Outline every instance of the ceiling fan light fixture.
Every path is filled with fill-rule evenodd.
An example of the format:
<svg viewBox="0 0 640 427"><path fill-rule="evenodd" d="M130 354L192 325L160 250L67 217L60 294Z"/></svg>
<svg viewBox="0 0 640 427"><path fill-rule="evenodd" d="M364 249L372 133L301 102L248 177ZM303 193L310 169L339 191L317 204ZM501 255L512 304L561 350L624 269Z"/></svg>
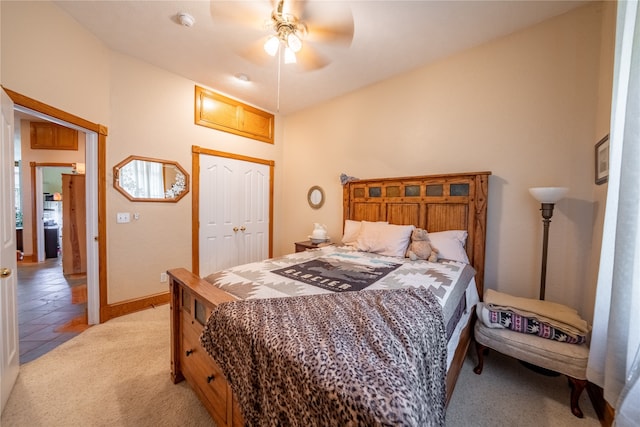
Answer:
<svg viewBox="0 0 640 427"><path fill-rule="evenodd" d="M302 46L302 42L300 38L298 36L295 31L288 33L287 40L287 46L295 53L299 52Z"/></svg>
<svg viewBox="0 0 640 427"><path fill-rule="evenodd" d="M295 53L294 52L291 48L287 47L286 47L284 51L284 54L285 64L292 64L297 62Z"/></svg>
<svg viewBox="0 0 640 427"><path fill-rule="evenodd" d="M278 51L280 41L278 37L274 35L271 35L267 40L264 45L264 48L265 52L271 56L275 56Z"/></svg>

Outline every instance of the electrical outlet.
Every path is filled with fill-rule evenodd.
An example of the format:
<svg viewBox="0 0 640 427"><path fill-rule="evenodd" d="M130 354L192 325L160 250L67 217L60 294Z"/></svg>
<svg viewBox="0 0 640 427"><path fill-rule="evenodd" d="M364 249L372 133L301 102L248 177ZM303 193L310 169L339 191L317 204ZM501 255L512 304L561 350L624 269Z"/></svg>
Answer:
<svg viewBox="0 0 640 427"><path fill-rule="evenodd" d="M161 272L160 277L160 282L163 283L167 282L168 281L168 277L166 272Z"/></svg>

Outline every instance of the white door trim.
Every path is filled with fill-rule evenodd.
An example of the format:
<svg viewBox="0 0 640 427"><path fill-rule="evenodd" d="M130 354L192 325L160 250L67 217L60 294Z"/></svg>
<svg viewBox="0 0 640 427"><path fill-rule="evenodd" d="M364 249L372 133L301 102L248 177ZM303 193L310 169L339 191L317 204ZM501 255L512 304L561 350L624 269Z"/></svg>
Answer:
<svg viewBox="0 0 640 427"><path fill-rule="evenodd" d="M86 237L87 259L87 300L88 322L91 325L100 323L99 267L99 243L96 237L99 236L98 216L98 133L85 131L86 135L85 153L86 169L85 173L86 177Z"/></svg>
<svg viewBox="0 0 640 427"><path fill-rule="evenodd" d="M37 237L36 235L37 249L36 251L38 256L37 262L45 262L44 226L43 215L44 209L43 205L44 205L42 196L43 192L43 172L42 167L35 167L35 202L36 203L35 210L35 217L31 220L35 221Z"/></svg>

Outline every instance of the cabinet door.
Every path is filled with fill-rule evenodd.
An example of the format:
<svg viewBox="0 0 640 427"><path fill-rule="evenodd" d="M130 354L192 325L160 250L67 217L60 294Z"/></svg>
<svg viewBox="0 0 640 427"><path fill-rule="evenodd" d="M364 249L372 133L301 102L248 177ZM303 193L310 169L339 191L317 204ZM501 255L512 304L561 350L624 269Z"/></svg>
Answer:
<svg viewBox="0 0 640 427"><path fill-rule="evenodd" d="M200 87L196 86L196 96L195 119L196 124L273 144L274 140L274 115L264 111Z"/></svg>
<svg viewBox="0 0 640 427"><path fill-rule="evenodd" d="M258 163L202 154L200 158L199 229L199 274L203 277L216 271L236 265L256 261L267 258L269 253L270 166Z"/></svg>
<svg viewBox="0 0 640 427"><path fill-rule="evenodd" d="M78 150L78 131L73 129L68 128L49 122L30 122L30 129L31 149L38 149L71 150Z"/></svg>

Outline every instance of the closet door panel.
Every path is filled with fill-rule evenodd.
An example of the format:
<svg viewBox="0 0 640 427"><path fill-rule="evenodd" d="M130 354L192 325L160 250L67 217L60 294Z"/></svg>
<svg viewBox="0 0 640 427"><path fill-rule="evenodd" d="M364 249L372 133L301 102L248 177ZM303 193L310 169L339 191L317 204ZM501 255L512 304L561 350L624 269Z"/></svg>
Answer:
<svg viewBox="0 0 640 427"><path fill-rule="evenodd" d="M230 158L201 154L200 158L199 249L199 272L202 277L222 269L236 265L260 260L268 257L269 235L269 166Z"/></svg>

